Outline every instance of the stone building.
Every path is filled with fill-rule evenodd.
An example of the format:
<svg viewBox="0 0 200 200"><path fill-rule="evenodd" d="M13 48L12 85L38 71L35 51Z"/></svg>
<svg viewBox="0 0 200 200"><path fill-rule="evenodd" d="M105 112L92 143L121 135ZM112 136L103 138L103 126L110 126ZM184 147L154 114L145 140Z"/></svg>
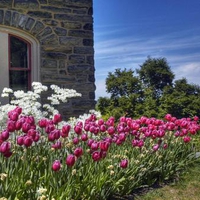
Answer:
<svg viewBox="0 0 200 200"><path fill-rule="evenodd" d="M93 4L92 0L0 0L0 90L1 92L4 87L10 87L16 89L30 89L31 82L35 81L39 81L43 84L48 86L54 84L67 88L73 89L82 94L82 97L75 98L67 103L60 106L59 109L64 116L77 116L80 114L86 113L95 106L94 50L93 45Z"/></svg>

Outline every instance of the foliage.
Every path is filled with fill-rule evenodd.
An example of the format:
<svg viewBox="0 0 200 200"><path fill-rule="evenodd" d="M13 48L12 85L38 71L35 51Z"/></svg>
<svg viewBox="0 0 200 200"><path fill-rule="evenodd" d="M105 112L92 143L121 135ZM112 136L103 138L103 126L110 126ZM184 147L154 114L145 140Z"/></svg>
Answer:
<svg viewBox="0 0 200 200"><path fill-rule="evenodd" d="M177 119L169 114L165 116L164 120L154 118L142 117L137 119L133 119L129 117L120 117L118 122L112 116L107 120L100 119L94 114L81 116L68 122L63 122L60 114L56 113L49 117L36 118L35 112L26 115L21 107L15 106L13 109L8 111L6 123L2 127L0 135L0 194L2 198L11 199L73 199L77 200L84 199L98 199L105 200L115 194L121 195L128 194L136 188L146 185L151 185L158 181L160 182L171 178L178 172L183 169L195 160L195 139L197 134L200 129L199 117Z"/></svg>
<svg viewBox="0 0 200 200"><path fill-rule="evenodd" d="M130 70L124 69L117 69L112 74L110 71L106 80L106 86L107 92L111 94L111 98L103 97L99 97L97 104L97 108L102 114L106 118L111 115L117 118L121 116L120 114L135 118L143 116L162 118L166 113L170 113L178 118L199 115L200 111L200 86L191 84L189 84L185 78L174 81L174 75L169 66L165 58L159 58L157 59L148 57L146 61L136 71L136 76L130 68Z"/></svg>
<svg viewBox="0 0 200 200"><path fill-rule="evenodd" d="M200 192L199 194L200 187L200 183L199 185L200 179L200 160L198 159L194 164L190 166L188 170L184 170L183 174L180 176L175 180L160 188L155 188L151 190L145 194L141 195L135 194L134 199L139 200L164 200L175 199L188 200L188 199L192 200L196 200L200 199Z"/></svg>

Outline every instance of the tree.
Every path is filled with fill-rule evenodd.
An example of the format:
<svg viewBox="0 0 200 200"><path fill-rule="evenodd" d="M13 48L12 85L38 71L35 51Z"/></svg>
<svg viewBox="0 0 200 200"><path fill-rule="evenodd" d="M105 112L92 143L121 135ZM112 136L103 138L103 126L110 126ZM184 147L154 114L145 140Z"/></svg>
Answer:
<svg viewBox="0 0 200 200"><path fill-rule="evenodd" d="M133 93L137 93L139 92L141 88L141 84L139 79L137 78L139 77L134 76L134 71L130 69L128 70L125 68L124 70L118 69L116 69L114 73L109 72L108 76L106 79L106 91L111 94L111 99L124 96L128 96Z"/></svg>
<svg viewBox="0 0 200 200"><path fill-rule="evenodd" d="M162 95L162 94L164 87L173 85L173 81L174 77L175 77L168 64L165 58L157 58L159 59L148 57L146 61L141 65L140 64L140 69L137 69L137 73L139 74L140 79L145 87L147 88L151 87L153 90L156 98Z"/></svg>
<svg viewBox="0 0 200 200"><path fill-rule="evenodd" d="M138 76L135 75L133 70L121 69L116 69L114 73L109 72L108 76L106 79L106 91L111 94L111 98L102 98L101 96L97 102L97 109L104 115L108 116L112 115L117 118L123 115L130 117L139 117L143 115L150 117L162 118L168 113L169 113L178 118L186 117L195 115L199 116L200 110L200 86L191 84L189 84L185 78L174 81L174 75L169 66L165 58L161 58L157 59L148 57L148 59L136 71Z"/></svg>
<svg viewBox="0 0 200 200"><path fill-rule="evenodd" d="M183 79L176 80L174 84L174 87L170 89L165 88L165 89L161 98L160 99L161 104L160 107L163 110L164 114L169 113L177 117L177 118L181 118L190 116L199 115L200 111L200 87L197 85L190 84L188 83L186 78L181 78Z"/></svg>

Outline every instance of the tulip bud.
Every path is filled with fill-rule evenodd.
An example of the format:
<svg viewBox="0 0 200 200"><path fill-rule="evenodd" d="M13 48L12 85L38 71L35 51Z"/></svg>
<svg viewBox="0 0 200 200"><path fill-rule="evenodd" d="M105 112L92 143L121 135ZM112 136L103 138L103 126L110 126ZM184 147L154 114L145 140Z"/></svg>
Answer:
<svg viewBox="0 0 200 200"><path fill-rule="evenodd" d="M29 147L32 145L33 141L31 137L29 136L25 136L23 139L24 146Z"/></svg>
<svg viewBox="0 0 200 200"><path fill-rule="evenodd" d="M62 117L61 114L55 114L53 120L54 124L57 124L62 121Z"/></svg>
<svg viewBox="0 0 200 200"><path fill-rule="evenodd" d="M52 170L55 171L59 171L61 167L61 164L59 160L55 160L52 165Z"/></svg>
<svg viewBox="0 0 200 200"><path fill-rule="evenodd" d="M4 141L8 139L9 137L9 132L7 130L3 130L5 131L2 131L1 135L1 139Z"/></svg>
<svg viewBox="0 0 200 200"><path fill-rule="evenodd" d="M73 144L75 144L75 145L79 143L79 139L77 137L73 139Z"/></svg>
<svg viewBox="0 0 200 200"><path fill-rule="evenodd" d="M17 139L17 144L21 146L24 144L24 136L18 136Z"/></svg>
<svg viewBox="0 0 200 200"><path fill-rule="evenodd" d="M92 159L95 161L99 161L101 158L101 153L97 151L96 151L92 153Z"/></svg>
<svg viewBox="0 0 200 200"><path fill-rule="evenodd" d="M81 147L77 147L74 151L74 155L77 157L78 157L82 156L83 152L83 149Z"/></svg>
<svg viewBox="0 0 200 200"><path fill-rule="evenodd" d="M81 137L82 142L83 141L87 141L88 139L88 135L86 134L82 134Z"/></svg>
<svg viewBox="0 0 200 200"><path fill-rule="evenodd" d="M126 159L122 160L120 163L120 167L123 168L127 168L128 164L128 160Z"/></svg>
<svg viewBox="0 0 200 200"><path fill-rule="evenodd" d="M66 164L70 167L72 167L75 163L75 156L71 154L69 154L66 159Z"/></svg>
<svg viewBox="0 0 200 200"><path fill-rule="evenodd" d="M4 154L5 153L10 151L11 147L11 146L10 142L3 142L0 146L0 152Z"/></svg>

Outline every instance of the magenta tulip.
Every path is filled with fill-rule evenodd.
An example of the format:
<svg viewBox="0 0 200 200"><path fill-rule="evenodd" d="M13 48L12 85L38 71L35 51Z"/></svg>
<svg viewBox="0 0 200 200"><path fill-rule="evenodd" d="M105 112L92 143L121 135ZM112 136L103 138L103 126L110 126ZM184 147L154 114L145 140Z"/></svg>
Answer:
<svg viewBox="0 0 200 200"><path fill-rule="evenodd" d="M79 157L83 155L83 149L81 147L77 147L74 151L74 155L77 157Z"/></svg>
<svg viewBox="0 0 200 200"><path fill-rule="evenodd" d="M122 160L120 163L120 167L123 168L127 168L128 166L128 160L126 159Z"/></svg>
<svg viewBox="0 0 200 200"><path fill-rule="evenodd" d="M61 164L59 160L55 160L52 165L52 170L55 171L59 171L61 167Z"/></svg>
<svg viewBox="0 0 200 200"><path fill-rule="evenodd" d="M69 154L66 159L66 164L70 167L72 167L75 163L75 156L73 154Z"/></svg>

